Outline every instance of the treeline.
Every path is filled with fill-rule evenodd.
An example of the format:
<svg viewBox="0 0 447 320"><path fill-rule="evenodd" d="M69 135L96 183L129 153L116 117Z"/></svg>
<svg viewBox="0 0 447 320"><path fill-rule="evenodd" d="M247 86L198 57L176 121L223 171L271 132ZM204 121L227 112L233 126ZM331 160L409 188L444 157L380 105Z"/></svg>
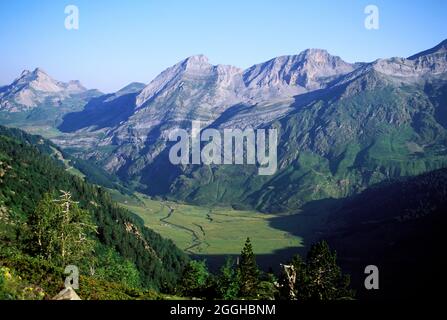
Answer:
<svg viewBox="0 0 447 320"><path fill-rule="evenodd" d="M250 239L248 238L237 261L228 258L218 274L213 274L208 271L205 261L191 261L185 269L180 284L178 294L184 296L195 297L205 299L234 300L242 299L247 300L253 299L268 300L298 300L302 301L319 300L341 300L354 298L354 291L350 289L350 277L343 274L336 260L336 253L330 249L325 241L318 242L311 247L305 261L298 254L287 264L281 265L282 269L279 275L263 272L258 268Z"/></svg>
<svg viewBox="0 0 447 320"><path fill-rule="evenodd" d="M139 280L135 282L135 277L129 281L129 286L154 289L169 292L174 290L184 268L189 258L169 240L163 238L143 225L141 219L117 205L103 188L86 183L80 178L67 173L63 165L48 155L51 151L51 143L38 136L29 135L19 130L0 127L0 208L1 214L0 229L1 233L0 250L2 265L8 258L10 262L20 255L33 257L26 242L29 234L30 217L47 194L47 202L58 198L61 190L68 191L74 201L79 202L79 208L89 213L97 229L91 236L95 243L94 247L99 258L110 263L115 261L115 267L129 263L137 270ZM106 278L106 271L102 269L102 277ZM86 269L91 267L86 265Z"/></svg>

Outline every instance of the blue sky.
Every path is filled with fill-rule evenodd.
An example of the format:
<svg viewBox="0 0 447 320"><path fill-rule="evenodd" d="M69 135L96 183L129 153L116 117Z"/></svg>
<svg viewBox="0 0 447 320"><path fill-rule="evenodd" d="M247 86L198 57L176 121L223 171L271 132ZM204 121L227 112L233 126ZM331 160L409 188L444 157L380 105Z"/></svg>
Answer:
<svg viewBox="0 0 447 320"><path fill-rule="evenodd" d="M382 1L372 0L314 0L310 1L288 0L198 0L194 1L168 0L129 0L125 1L105 0L72 0L68 1L42 0L0 0L0 84L9 84L24 69L42 68L58 80L78 79L86 86L108 92L114 91L133 81L148 82L164 69L191 55L204 54L215 64L230 64L244 68L280 55L295 54L307 48L323 48L349 62L368 61L391 56L407 56L431 47L447 38L447 1L441 0ZM364 8L369 4L377 5L380 11L380 30L367 30L364 26L365 15ZM64 10L68 4L76 5L80 12L80 30L66 30L64 26L65 15Z"/></svg>

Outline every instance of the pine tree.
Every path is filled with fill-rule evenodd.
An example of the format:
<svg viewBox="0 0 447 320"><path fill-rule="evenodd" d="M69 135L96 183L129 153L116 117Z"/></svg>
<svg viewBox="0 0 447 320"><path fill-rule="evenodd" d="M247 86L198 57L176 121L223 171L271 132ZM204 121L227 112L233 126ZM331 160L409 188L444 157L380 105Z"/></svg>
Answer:
<svg viewBox="0 0 447 320"><path fill-rule="evenodd" d="M234 262L232 258L228 258L225 262L225 264L221 267L220 274L217 279L217 293L219 298L225 300L233 300L238 297L239 289L239 285L237 277L238 273L234 266Z"/></svg>
<svg viewBox="0 0 447 320"><path fill-rule="evenodd" d="M286 265L282 265L283 271L279 280L279 298L287 300L329 300L352 299L355 293L349 288L350 281L349 276L342 274L341 269L337 264L336 259L336 252L331 250L324 240L313 245L309 251L305 262L298 254L293 258L291 262Z"/></svg>
<svg viewBox="0 0 447 320"><path fill-rule="evenodd" d="M55 244L57 236L57 232L55 226L55 221L58 215L56 207L50 194L46 193L38 204L33 212L29 215L27 223L31 232L31 250L38 255L50 260L56 255Z"/></svg>
<svg viewBox="0 0 447 320"><path fill-rule="evenodd" d="M251 243L250 239L247 238L245 245L241 253L240 260L238 268L238 275L240 290L240 296L247 298L252 298L257 296L257 291L259 283L259 270L257 265L256 260Z"/></svg>
<svg viewBox="0 0 447 320"><path fill-rule="evenodd" d="M339 299L348 299L353 297L353 292L349 288L350 281L348 276L342 274L341 269L336 263L336 251L331 251L326 241L321 241L312 246L308 254L306 264L306 272L305 277L302 277L301 290L299 289L300 283L297 283L298 289L298 299L332 300Z"/></svg>
<svg viewBox="0 0 447 320"><path fill-rule="evenodd" d="M206 289L208 279L210 275L206 265L206 261L198 261L192 260L186 266L184 270L182 278L180 282L180 291L179 293L185 296L191 296L200 297Z"/></svg>
<svg viewBox="0 0 447 320"><path fill-rule="evenodd" d="M80 209L77 202L73 201L69 192L61 191L61 196L57 199L52 199L51 194L45 194L43 198L39 203L33 213L29 216L28 223L31 230L31 234L34 251L39 255L57 264L63 265L84 259L86 255L92 252L94 241L89 238L89 234L97 229L91 221L91 217L88 211Z"/></svg>

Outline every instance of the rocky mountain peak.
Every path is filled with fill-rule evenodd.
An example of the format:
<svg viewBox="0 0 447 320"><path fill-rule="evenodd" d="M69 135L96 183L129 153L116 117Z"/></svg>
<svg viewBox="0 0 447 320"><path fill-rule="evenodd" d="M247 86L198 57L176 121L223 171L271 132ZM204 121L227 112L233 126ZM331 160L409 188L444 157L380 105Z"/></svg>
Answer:
<svg viewBox="0 0 447 320"><path fill-rule="evenodd" d="M421 52L406 59L414 63L414 67L416 71L420 74L433 75L438 75L447 73L447 40L445 40L433 48Z"/></svg>
<svg viewBox="0 0 447 320"><path fill-rule="evenodd" d="M131 93L135 93L140 91L143 90L146 85L146 84L138 82L132 82L119 90L114 94L117 95L121 95Z"/></svg>
<svg viewBox="0 0 447 320"><path fill-rule="evenodd" d="M109 102L120 97L131 94L137 95L139 93L146 87L146 84L137 82L133 82L118 90L117 92L109 94L108 97L104 102Z"/></svg>
<svg viewBox="0 0 447 320"><path fill-rule="evenodd" d="M194 55L189 57L184 60L183 59L183 64L187 66L202 65L209 65L209 59L205 55L201 54L197 55Z"/></svg>
<svg viewBox="0 0 447 320"><path fill-rule="evenodd" d="M26 69L24 70L23 70L19 77L20 78L28 75L32 72Z"/></svg>
<svg viewBox="0 0 447 320"><path fill-rule="evenodd" d="M324 68L326 69L321 71L328 71L330 74L332 69L335 73L339 71L343 73L348 69L352 69L353 67L352 65L346 62L339 57L332 55L327 51L323 49L307 49L299 54L297 57L297 60L302 60L302 63L308 66L314 66L314 68Z"/></svg>
<svg viewBox="0 0 447 320"><path fill-rule="evenodd" d="M242 73L242 70L232 66L219 65L215 66L209 63L209 61L207 57L203 55L195 55L185 59L164 71L145 87L137 97L137 106L141 106L146 102L160 93L169 94L179 87L183 87L184 81L188 81L204 85L206 83L210 84L213 83L218 87L221 85L226 86L232 86L234 76Z"/></svg>
<svg viewBox="0 0 447 320"><path fill-rule="evenodd" d="M78 80L71 80L67 83L70 85L75 85L80 86L81 84L82 83Z"/></svg>
<svg viewBox="0 0 447 320"><path fill-rule="evenodd" d="M209 63L209 59L206 56L202 55L195 55L190 57L189 57L182 61L178 64L176 65L179 72L188 72L195 73L208 72L212 67L213 66Z"/></svg>
<svg viewBox="0 0 447 320"><path fill-rule="evenodd" d="M447 73L447 40L445 40L433 48L421 52L407 58L394 57L389 59L378 59L371 64L373 69L392 78L397 78L406 82L411 81L417 81L419 77L432 77Z"/></svg>
<svg viewBox="0 0 447 320"><path fill-rule="evenodd" d="M335 77L348 73L354 70L355 66L344 61L339 57L330 55L326 50L318 49L308 49L296 55L278 57L261 64L255 65L248 69L244 73L244 80L248 88L268 90L273 87L280 88L279 92L285 93L296 94L301 93L305 91L318 89L324 87L326 83Z"/></svg>
<svg viewBox="0 0 447 320"><path fill-rule="evenodd" d="M82 92L87 90L81 83L79 80L72 80L65 84L62 84L65 89L66 90L72 93L78 92Z"/></svg>
<svg viewBox="0 0 447 320"><path fill-rule="evenodd" d="M37 67L32 73L37 76L48 76L48 74L42 69L38 67Z"/></svg>
<svg viewBox="0 0 447 320"><path fill-rule="evenodd" d="M38 91L51 92L58 92L63 90L57 81L51 78L45 71L40 68L36 68L35 70L31 72L27 70L22 71L20 77L12 84L18 86L26 86Z"/></svg>
<svg viewBox="0 0 447 320"><path fill-rule="evenodd" d="M54 79L41 68L37 68L32 71L26 70L22 71L19 77L3 89L0 95L0 109L15 112L35 107L41 104L49 98L50 98L57 102L62 100L73 94L78 94L87 91L87 90L79 81L75 80L65 83Z"/></svg>
<svg viewBox="0 0 447 320"><path fill-rule="evenodd" d="M310 48L305 50L298 54L298 57L300 57L307 60L318 60L322 61L326 60L330 57L332 57L328 52L327 50L323 49L314 48Z"/></svg>

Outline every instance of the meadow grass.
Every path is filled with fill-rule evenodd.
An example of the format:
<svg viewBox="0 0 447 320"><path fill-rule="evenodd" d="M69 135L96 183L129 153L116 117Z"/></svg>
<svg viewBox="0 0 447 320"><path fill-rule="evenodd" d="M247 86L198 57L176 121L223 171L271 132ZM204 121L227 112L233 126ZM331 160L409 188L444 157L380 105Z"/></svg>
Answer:
<svg viewBox="0 0 447 320"><path fill-rule="evenodd" d="M242 247L247 237L251 239L256 254L270 254L280 249L303 246L302 238L272 227L269 221L277 216L250 211L238 211L231 208L198 206L168 201L154 200L144 195L136 193L133 197L126 196L113 191L113 198L124 207L140 216L144 221L145 225L165 237L173 240L177 246L189 253L203 255L239 254Z"/></svg>

